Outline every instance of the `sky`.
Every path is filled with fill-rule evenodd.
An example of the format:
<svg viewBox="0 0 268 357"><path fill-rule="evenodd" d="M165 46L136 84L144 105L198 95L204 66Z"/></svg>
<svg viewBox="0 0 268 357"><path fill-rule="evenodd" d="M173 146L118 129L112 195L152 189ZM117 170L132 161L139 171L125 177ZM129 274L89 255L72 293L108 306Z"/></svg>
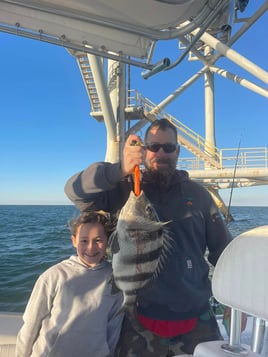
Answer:
<svg viewBox="0 0 268 357"><path fill-rule="evenodd" d="M106 148L106 132L104 124L98 122L90 116L90 103L75 58L64 48L17 36L0 33L0 79L0 131L1 135L0 146L0 204L71 204L64 192L64 186L68 178L94 162L104 160ZM216 144L218 148L237 148L241 140L241 147L268 147L268 100L236 84L221 77L215 77L215 118ZM180 65L173 69L159 74L147 80L141 78L141 68L131 68L131 88L137 90L156 104L160 102L203 66L199 61L191 62L186 58ZM204 137L205 132L203 82L201 78L194 85L164 109ZM267 60L268 56L267 35L268 14L266 13L232 48L264 69L268 70ZM268 206L268 185L259 187L234 189L232 196L232 205ZM155 58L168 57L173 61L182 54L177 49L177 42L172 41L160 44L156 51ZM247 74L235 64L220 58L217 65L259 84L267 89L267 85ZM255 9L263 1L250 1L244 14L245 16ZM230 190L219 191L225 202L229 202Z"/></svg>

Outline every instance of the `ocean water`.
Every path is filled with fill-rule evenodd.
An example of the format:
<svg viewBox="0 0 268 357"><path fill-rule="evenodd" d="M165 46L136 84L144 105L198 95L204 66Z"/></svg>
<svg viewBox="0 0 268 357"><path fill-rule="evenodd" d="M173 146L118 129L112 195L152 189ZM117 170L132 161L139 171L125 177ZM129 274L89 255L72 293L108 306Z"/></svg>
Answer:
<svg viewBox="0 0 268 357"><path fill-rule="evenodd" d="M32 205L28 206L20 205L11 205L9 206L0 206L0 311L15 311L20 312L24 311L26 304L31 292L34 283L39 275L50 266L68 257L75 252L71 243L71 237L67 223L79 213L73 205L59 206L44 206Z"/></svg>
<svg viewBox="0 0 268 357"><path fill-rule="evenodd" d="M33 286L38 276L49 267L75 253L71 243L70 233L68 229L67 222L77 216L78 212L73 205L59 206L30 206L0 205L0 311L14 312L23 312L25 308ZM248 230L261 225L268 225L268 207L232 207L231 212L235 220L229 223L228 227L234 237Z"/></svg>

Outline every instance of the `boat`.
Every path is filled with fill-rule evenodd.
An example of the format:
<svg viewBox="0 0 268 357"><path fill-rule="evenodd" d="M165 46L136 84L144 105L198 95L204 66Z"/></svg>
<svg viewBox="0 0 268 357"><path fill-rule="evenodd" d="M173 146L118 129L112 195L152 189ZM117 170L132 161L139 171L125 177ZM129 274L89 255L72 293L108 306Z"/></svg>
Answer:
<svg viewBox="0 0 268 357"><path fill-rule="evenodd" d="M268 0L261 0L251 8L251 2L247 0L138 0L107 0L103 1L61 0L0 0L0 31L16 36L20 36L58 46L64 47L77 61L91 105L91 117L105 125L107 134L107 147L105 160L113 162L120 160L123 142L129 133L137 133L150 122L161 116L167 117L178 128L178 139L182 147L193 156L179 159L179 166L188 170L192 179L196 180L205 186L211 194L227 220L231 220L232 216L219 193L220 189L264 185L268 184L268 147L250 148L219 149L216 145L214 76L221 76L260 96L267 98L268 72L234 49L237 42L264 17L268 9ZM200 68L161 101L156 104L136 90L131 90L127 83L130 79L127 69L135 68L145 80L170 73L176 68L180 68L187 60L189 66L198 61ZM164 109L200 78L204 78L205 118L205 134L204 138ZM22 323L21 314L0 313L0 356L12 356L17 332ZM239 70L248 75L248 79L217 65L222 58L236 65ZM176 44L176 59L168 51L168 43ZM256 320L256 326L262 326L264 319ZM260 351L257 345L252 352ZM255 340L260 337L257 333Z"/></svg>

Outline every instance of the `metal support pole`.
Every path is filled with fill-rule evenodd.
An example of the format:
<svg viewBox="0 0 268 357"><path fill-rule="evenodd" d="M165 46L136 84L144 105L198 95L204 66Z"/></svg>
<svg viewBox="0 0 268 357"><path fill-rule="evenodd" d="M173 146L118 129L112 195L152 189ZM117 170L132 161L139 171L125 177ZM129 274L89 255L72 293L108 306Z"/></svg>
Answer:
<svg viewBox="0 0 268 357"><path fill-rule="evenodd" d="M265 321L259 318L254 318L253 325L252 345L251 347L252 351L257 353L261 353L262 348L263 344L264 335L265 329Z"/></svg>
<svg viewBox="0 0 268 357"><path fill-rule="evenodd" d="M150 113L150 114L155 115L162 111L163 109L180 95L204 74L208 69L208 67L205 67L199 71L184 83L171 94L167 97L154 108Z"/></svg>
<svg viewBox="0 0 268 357"><path fill-rule="evenodd" d="M214 113L215 109L214 100L214 75L212 72L208 71L204 73L204 82L205 104L205 140L206 138L205 147L205 151L212 157L216 156L215 155L216 140L215 137L215 118Z"/></svg>
<svg viewBox="0 0 268 357"><path fill-rule="evenodd" d="M105 161L114 162L118 161L119 154L118 145L116 145L116 128L114 115L112 106L109 94L107 88L106 82L103 69L103 65L100 57L94 56L89 54L88 57L95 83L97 92L102 106L103 116L107 131L107 145Z"/></svg>
<svg viewBox="0 0 268 357"><path fill-rule="evenodd" d="M241 77L226 70L216 67L212 66L214 67L209 67L211 72L216 73L227 79L231 80L236 83L254 92L267 98L268 98L268 90L245 79Z"/></svg>
<svg viewBox="0 0 268 357"><path fill-rule="evenodd" d="M223 350L232 354L241 356L246 355L248 354L248 350L241 346L241 320L242 314L241 312L234 309L231 309L230 330L229 344L224 344L221 346Z"/></svg>
<svg viewBox="0 0 268 357"><path fill-rule="evenodd" d="M268 356L268 321L265 321L265 329L263 339L263 344L262 348L261 355L266 356Z"/></svg>
<svg viewBox="0 0 268 357"><path fill-rule="evenodd" d="M108 89L110 97L114 115L116 126L116 141L118 144L118 153L117 162L121 157L122 151L125 140L125 118L126 96L126 65L122 63L110 60L108 60Z"/></svg>
<svg viewBox="0 0 268 357"><path fill-rule="evenodd" d="M219 53L235 63L253 75L260 80L267 84L268 84L268 72L264 70L250 61L246 58L235 51L208 33L204 33L201 37L202 42L203 41L211 47L218 51Z"/></svg>
<svg viewBox="0 0 268 357"><path fill-rule="evenodd" d="M241 316L242 316L241 312L233 309L231 309L230 331L230 345L235 346L240 346L241 332Z"/></svg>

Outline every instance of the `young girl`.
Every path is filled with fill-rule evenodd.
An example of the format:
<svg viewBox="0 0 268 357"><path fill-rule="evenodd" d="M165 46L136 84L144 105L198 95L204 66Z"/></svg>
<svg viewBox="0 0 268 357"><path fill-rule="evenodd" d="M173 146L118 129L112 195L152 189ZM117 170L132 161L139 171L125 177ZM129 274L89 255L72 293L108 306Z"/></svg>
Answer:
<svg viewBox="0 0 268 357"><path fill-rule="evenodd" d="M17 337L16 357L40 357L44 356L57 357L72 357L76 356L99 357L113 356L120 332L123 315L119 312L122 302L122 296L121 292L112 295L110 279L112 272L111 265L106 259L106 252L109 228L109 222L105 215L95 212L84 212L71 224L72 242L77 254L51 267L39 277L34 287L23 317L24 323Z"/></svg>

